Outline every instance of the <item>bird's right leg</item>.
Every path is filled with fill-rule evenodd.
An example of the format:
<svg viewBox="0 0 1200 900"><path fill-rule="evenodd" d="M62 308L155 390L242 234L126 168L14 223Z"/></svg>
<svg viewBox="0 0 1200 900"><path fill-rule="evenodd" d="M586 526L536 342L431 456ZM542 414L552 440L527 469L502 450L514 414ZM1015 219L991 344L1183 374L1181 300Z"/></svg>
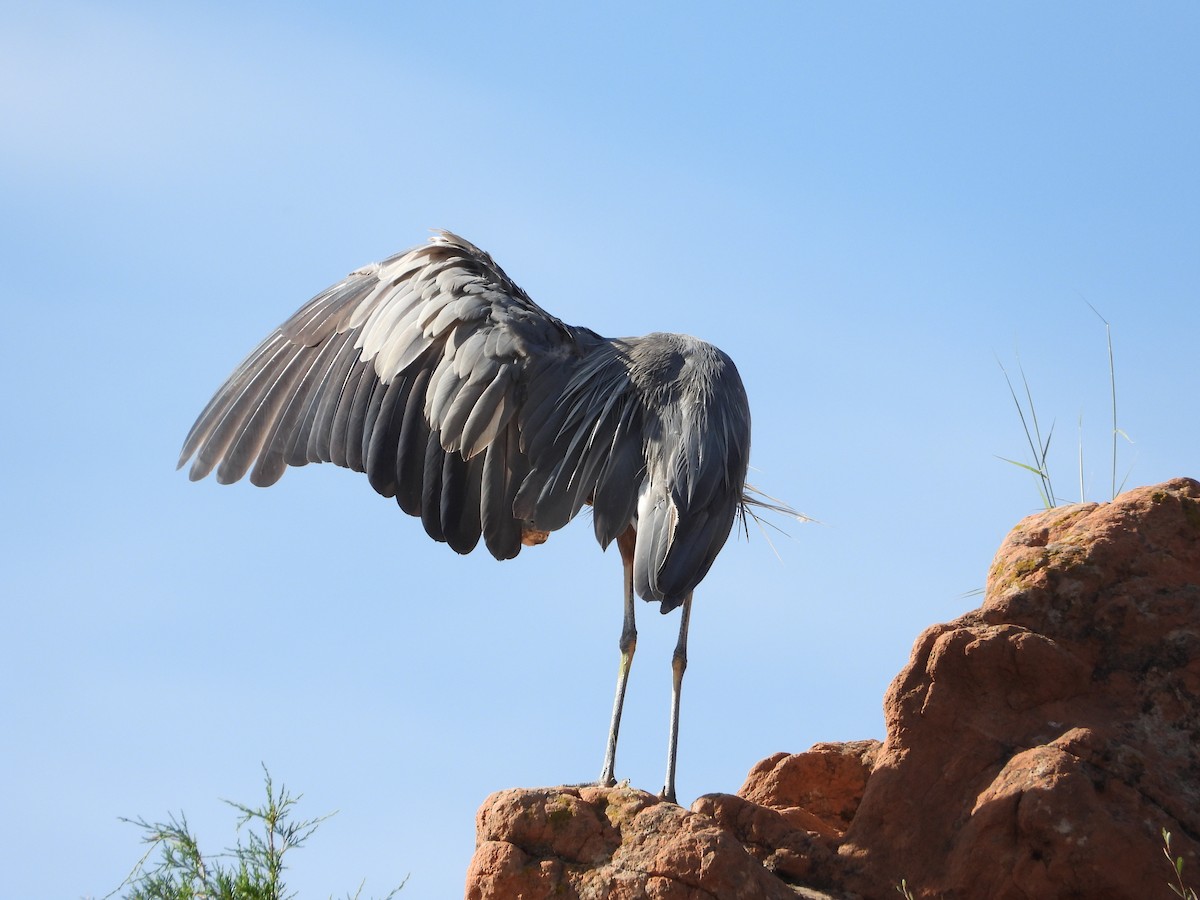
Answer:
<svg viewBox="0 0 1200 900"><path fill-rule="evenodd" d="M606 752L602 771L599 782L602 786L613 786L616 782L614 773L616 750L625 694L632 660L636 647L636 636L633 582L633 561L636 533L631 526L616 539L622 560L624 573L624 613L623 626L619 642L620 656L620 665Z"/></svg>

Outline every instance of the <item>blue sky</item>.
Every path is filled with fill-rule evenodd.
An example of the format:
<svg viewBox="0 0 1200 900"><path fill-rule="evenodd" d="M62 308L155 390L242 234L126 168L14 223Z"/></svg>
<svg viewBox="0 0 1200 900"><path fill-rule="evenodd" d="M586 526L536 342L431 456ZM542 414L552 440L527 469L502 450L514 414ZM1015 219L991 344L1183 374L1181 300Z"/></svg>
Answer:
<svg viewBox="0 0 1200 900"><path fill-rule="evenodd" d="M49 3L0 10L0 185L7 397L0 660L0 843L17 863L0 870L0 897L104 896L139 855L138 833L117 818L183 812L213 850L227 845L233 817L217 798L256 801L264 762L312 815L341 810L295 858L290 884L308 898L385 890L412 872L404 897L458 896L473 845L475 810L491 790L594 779L601 766L620 632L620 566L579 522L509 564L452 554L354 474L325 466L293 471L271 490L190 483L173 465L193 417L245 353L311 295L355 268L451 228L487 249L539 303L563 319L614 336L680 330L716 342L738 362L754 411L753 481L822 522L730 543L697 593L683 703L679 799L736 789L757 759L820 741L883 737L882 696L922 629L973 608L999 540L1039 503L1033 478L996 457L1025 458L1024 439L997 361L1025 367L1043 424L1056 423L1050 464L1061 496L1077 500L1080 448L1088 500L1110 496L1111 435L1105 331L1089 302L1112 323L1119 399L1119 476L1134 486L1197 473L1196 336L1200 331L1200 14L1194 4L526 4ZM648 790L661 787L675 618L644 604L617 774Z"/></svg>

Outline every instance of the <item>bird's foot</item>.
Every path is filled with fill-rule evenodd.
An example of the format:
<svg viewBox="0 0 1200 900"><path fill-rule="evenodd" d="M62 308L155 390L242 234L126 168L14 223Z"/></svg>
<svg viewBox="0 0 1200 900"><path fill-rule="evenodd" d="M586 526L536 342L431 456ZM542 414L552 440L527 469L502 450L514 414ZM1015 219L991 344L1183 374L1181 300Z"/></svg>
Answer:
<svg viewBox="0 0 1200 900"><path fill-rule="evenodd" d="M628 788L630 785L629 779L624 779L618 782L615 778L601 779L595 781L566 785L573 788L597 787L604 788Z"/></svg>

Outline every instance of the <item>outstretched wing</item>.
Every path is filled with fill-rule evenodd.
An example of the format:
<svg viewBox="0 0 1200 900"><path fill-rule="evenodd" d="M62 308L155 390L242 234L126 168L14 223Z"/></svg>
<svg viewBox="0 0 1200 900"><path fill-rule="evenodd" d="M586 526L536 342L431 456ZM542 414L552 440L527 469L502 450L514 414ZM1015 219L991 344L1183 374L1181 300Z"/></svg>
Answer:
<svg viewBox="0 0 1200 900"><path fill-rule="evenodd" d="M587 501L596 504L596 536L606 545L635 515L642 464L638 405L619 347L588 330L569 326L542 310L482 251L455 235L440 232L429 243L355 272L313 298L249 355L207 405L184 442L179 465L194 457L189 476L195 481L215 470L220 483L236 482L248 472L254 485L273 485L288 467L326 461L366 473L374 490L397 500L403 511L421 518L428 533L463 554L471 551L481 537L497 559L516 556L526 533L561 528Z"/></svg>

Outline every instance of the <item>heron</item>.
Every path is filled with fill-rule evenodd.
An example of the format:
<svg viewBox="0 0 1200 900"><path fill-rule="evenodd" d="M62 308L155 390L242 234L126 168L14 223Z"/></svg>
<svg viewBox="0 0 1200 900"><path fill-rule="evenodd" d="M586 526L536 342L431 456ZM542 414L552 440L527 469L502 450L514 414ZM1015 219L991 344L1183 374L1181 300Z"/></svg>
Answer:
<svg viewBox="0 0 1200 900"><path fill-rule="evenodd" d="M482 541L496 560L514 558L524 546L538 545L590 505L596 539L603 549L616 542L625 574L618 680L599 785L614 786L619 727L636 642L635 595L658 604L663 614L682 608L673 656L667 768L661 798L674 803L680 703L693 594L752 500L746 486L751 422L746 391L732 359L720 349L688 335L665 333L613 339L563 322L537 305L484 251L451 232L436 232L428 242L357 270L311 299L251 352L203 409L183 443L178 468L191 461L191 481L212 474L224 485L248 476L254 485L270 486L290 467L325 461L366 474L372 488L421 521L428 536L466 555Z"/></svg>

